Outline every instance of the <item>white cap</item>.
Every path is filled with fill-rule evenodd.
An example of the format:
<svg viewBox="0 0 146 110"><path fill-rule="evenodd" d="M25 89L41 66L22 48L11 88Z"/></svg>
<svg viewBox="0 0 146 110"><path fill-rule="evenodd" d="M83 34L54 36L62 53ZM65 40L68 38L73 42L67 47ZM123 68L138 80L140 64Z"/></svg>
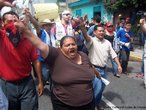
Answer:
<svg viewBox="0 0 146 110"><path fill-rule="evenodd" d="M66 10L62 12L62 15L67 14L71 14L71 12L67 10Z"/></svg>
<svg viewBox="0 0 146 110"><path fill-rule="evenodd" d="M1 17L6 13L13 10L11 9L13 8L6 6L4 6L1 10L1 14L0 12L1 16Z"/></svg>
<svg viewBox="0 0 146 110"><path fill-rule="evenodd" d="M52 22L52 21L48 19L45 19L41 22L40 23L41 25L48 24L53 24L55 22Z"/></svg>

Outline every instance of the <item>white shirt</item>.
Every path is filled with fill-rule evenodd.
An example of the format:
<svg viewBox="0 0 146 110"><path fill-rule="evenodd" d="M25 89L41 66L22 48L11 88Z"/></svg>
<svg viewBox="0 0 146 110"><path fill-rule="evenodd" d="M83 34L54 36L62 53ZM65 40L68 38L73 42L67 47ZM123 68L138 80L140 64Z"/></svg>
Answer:
<svg viewBox="0 0 146 110"><path fill-rule="evenodd" d="M90 42L88 43L86 42L85 44L89 52L89 53L88 55L90 60L92 64L98 66L102 67L106 66L109 56L111 56L113 60L116 56L117 58L117 55L113 49L111 44L108 40L104 39L102 41L100 40L96 37L92 37Z"/></svg>

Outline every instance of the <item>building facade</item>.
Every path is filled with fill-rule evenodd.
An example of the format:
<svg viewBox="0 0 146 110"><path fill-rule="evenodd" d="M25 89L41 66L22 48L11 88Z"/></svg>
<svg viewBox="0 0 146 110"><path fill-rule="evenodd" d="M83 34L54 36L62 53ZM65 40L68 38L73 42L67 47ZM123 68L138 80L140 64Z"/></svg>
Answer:
<svg viewBox="0 0 146 110"><path fill-rule="evenodd" d="M99 2L96 1L98 0L67 0L68 8L70 8L72 11L73 16L79 16L83 17L86 13L88 16L88 18L90 22L91 18L97 15L101 16L102 21L104 22L111 21L113 20L112 13L107 11L104 5L105 2L108 2L108 0L99 0Z"/></svg>

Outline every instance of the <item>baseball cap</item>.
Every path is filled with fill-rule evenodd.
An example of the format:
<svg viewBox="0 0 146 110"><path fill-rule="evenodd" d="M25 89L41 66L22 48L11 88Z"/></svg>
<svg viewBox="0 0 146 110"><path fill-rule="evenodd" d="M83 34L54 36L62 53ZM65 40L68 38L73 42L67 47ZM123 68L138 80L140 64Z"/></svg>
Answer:
<svg viewBox="0 0 146 110"><path fill-rule="evenodd" d="M13 10L11 9L13 8L6 6L5 6L2 8L0 13L1 17L6 13Z"/></svg>

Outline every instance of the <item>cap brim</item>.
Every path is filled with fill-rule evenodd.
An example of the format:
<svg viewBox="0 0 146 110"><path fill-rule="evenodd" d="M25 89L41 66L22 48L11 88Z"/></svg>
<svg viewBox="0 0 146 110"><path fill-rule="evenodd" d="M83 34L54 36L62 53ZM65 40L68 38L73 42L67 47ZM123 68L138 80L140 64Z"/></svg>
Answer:
<svg viewBox="0 0 146 110"><path fill-rule="evenodd" d="M41 25L48 24L54 24L54 22L40 22Z"/></svg>

